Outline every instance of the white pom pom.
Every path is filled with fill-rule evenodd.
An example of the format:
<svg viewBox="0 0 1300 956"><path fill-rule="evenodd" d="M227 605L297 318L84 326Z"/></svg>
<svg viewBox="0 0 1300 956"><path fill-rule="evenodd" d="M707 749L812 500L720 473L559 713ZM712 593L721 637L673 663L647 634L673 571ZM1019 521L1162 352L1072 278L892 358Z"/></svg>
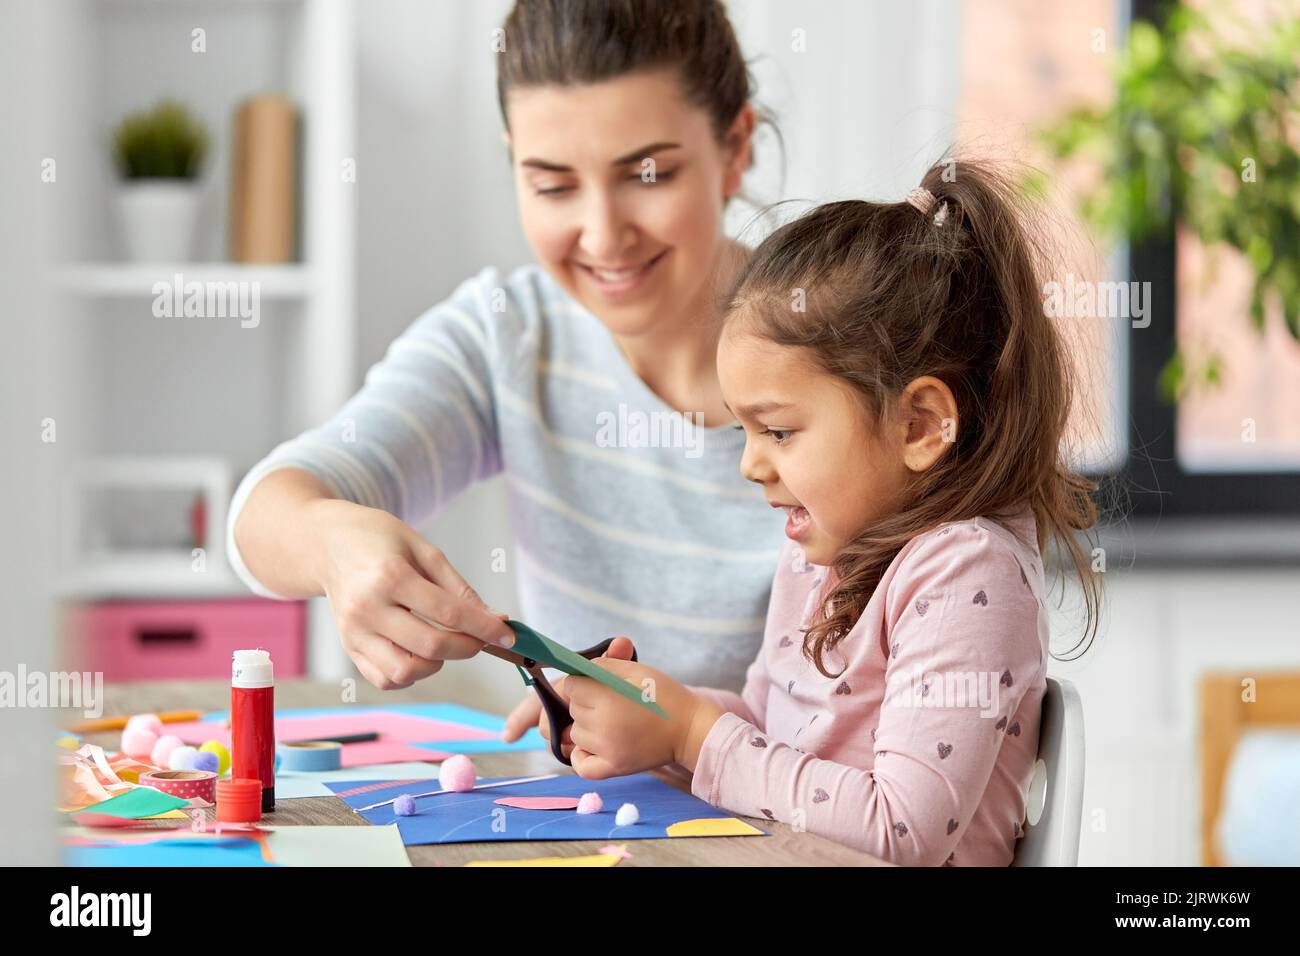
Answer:
<svg viewBox="0 0 1300 956"><path fill-rule="evenodd" d="M639 812L636 806L630 803L623 803L617 811L615 822L618 827L630 826L638 822L639 818Z"/></svg>

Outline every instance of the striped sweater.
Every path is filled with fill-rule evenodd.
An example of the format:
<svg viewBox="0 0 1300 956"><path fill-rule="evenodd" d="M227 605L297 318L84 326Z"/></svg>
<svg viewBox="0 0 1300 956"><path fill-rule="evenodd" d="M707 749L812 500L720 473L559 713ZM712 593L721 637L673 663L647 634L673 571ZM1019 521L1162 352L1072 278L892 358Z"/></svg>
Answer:
<svg viewBox="0 0 1300 956"><path fill-rule="evenodd" d="M760 645L771 580L783 538L783 523L738 471L745 435L731 426L703 428L696 415L674 412L633 372L604 325L556 285L541 268L532 264L505 276L487 268L417 318L368 372L363 386L329 421L277 446L244 477L232 499L227 530L228 552L237 575L257 594L278 598L253 577L239 554L232 532L248 493L269 471L290 465L316 474L337 497L388 511L414 527L425 523L472 483L505 472L523 620L569 647L581 648L618 633L632 637L641 660L689 684L739 689Z"/></svg>

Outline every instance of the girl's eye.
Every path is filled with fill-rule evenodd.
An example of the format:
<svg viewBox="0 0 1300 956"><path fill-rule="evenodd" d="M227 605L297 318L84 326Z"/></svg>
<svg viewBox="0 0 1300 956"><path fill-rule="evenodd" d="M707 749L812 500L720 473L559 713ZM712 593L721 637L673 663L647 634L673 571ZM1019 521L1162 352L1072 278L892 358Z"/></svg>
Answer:
<svg viewBox="0 0 1300 956"><path fill-rule="evenodd" d="M554 187L535 188L535 194L541 196L555 196L570 191L572 187L564 186L558 186Z"/></svg>
<svg viewBox="0 0 1300 956"><path fill-rule="evenodd" d="M788 430L783 430L766 428L760 433L771 437L777 445L781 445L787 440L790 433Z"/></svg>

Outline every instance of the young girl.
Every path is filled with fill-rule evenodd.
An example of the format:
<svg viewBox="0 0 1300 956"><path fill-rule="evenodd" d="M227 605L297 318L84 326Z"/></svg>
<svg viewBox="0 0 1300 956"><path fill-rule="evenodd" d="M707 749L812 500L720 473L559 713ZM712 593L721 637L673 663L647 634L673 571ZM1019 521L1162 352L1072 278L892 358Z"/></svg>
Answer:
<svg viewBox="0 0 1300 956"><path fill-rule="evenodd" d="M683 685L644 665L606 657L602 665L647 689L670 716L668 721L581 677L560 682L573 714L571 760L580 776L596 779L675 762L693 773L692 792L721 808L795 825L901 865L1008 865L1022 831L1027 791L1035 761L1049 647L1042 549L1055 536L1082 578L1090 626L1096 620L1097 587L1073 532L1095 523L1091 484L1067 470L1059 450L1069 408L1068 374L1058 335L1043 311L1036 257L1012 188L986 167L961 164L952 183L936 165L903 203L838 202L819 207L762 242L738 280L719 345L718 368L726 401L747 434L741 469L786 516L787 541L773 583L764 642L741 694ZM629 645L617 641L611 657L626 658Z"/></svg>

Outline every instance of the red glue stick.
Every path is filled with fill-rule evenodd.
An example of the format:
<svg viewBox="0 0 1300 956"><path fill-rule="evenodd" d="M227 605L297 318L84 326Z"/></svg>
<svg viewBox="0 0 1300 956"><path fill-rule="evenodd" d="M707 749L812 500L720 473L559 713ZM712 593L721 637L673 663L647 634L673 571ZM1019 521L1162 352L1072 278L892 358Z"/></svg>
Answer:
<svg viewBox="0 0 1300 956"><path fill-rule="evenodd" d="M275 753L273 687L273 667L269 652L259 649L234 651L232 667L231 715L232 758L231 775L233 779L250 778L261 782L261 808L264 813L274 811L274 765Z"/></svg>

